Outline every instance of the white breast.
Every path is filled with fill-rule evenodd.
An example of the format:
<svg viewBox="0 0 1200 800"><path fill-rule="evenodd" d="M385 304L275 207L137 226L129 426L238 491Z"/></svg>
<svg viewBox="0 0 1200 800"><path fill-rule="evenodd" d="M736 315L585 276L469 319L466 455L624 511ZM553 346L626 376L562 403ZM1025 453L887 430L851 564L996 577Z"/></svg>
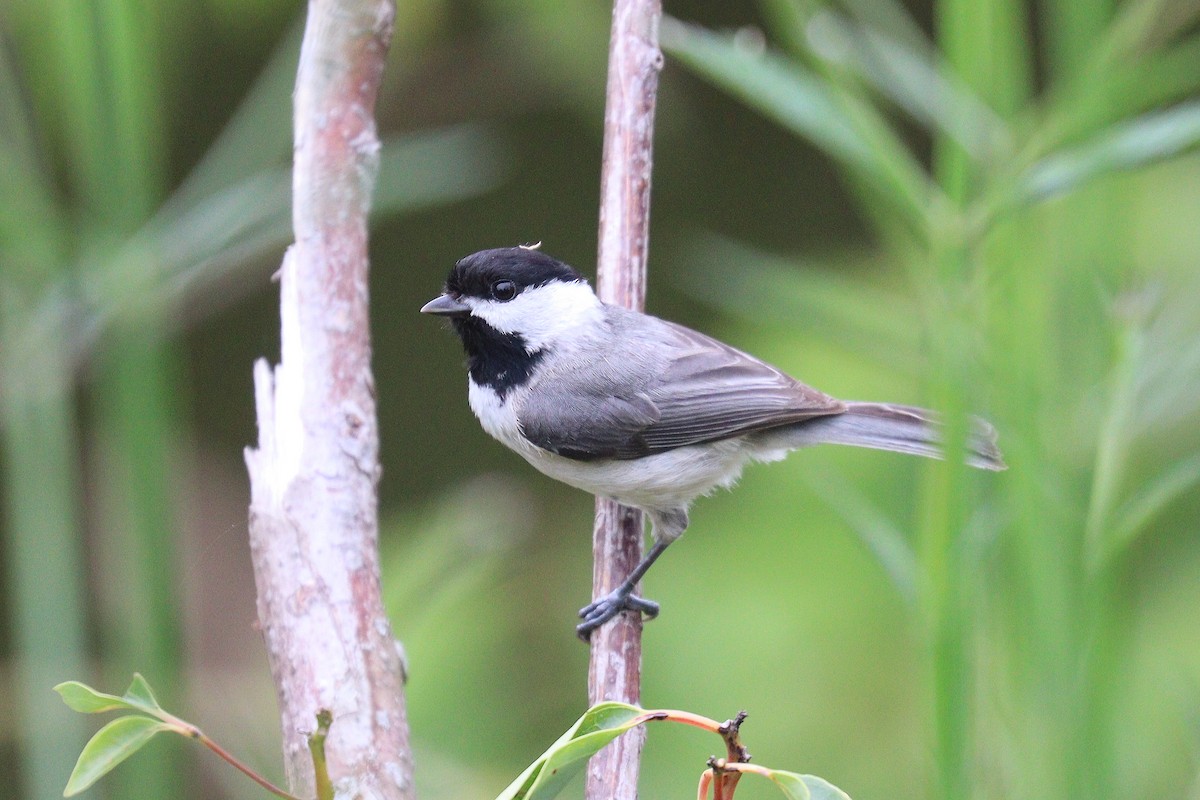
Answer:
<svg viewBox="0 0 1200 800"><path fill-rule="evenodd" d="M470 407L486 432L512 449L520 451L522 444L529 446L521 433L518 419L511 394L503 400L493 388L476 384L473 380L468 379L468 398Z"/></svg>
<svg viewBox="0 0 1200 800"><path fill-rule="evenodd" d="M614 498L628 505L646 509L686 508L696 497L733 484L753 455L739 438L699 447L685 447L635 460L610 460L582 461L563 457L533 445L522 435L519 423L519 390L502 400L492 388L469 382L469 400L470 406L486 432L526 459L531 465L550 477L593 494Z"/></svg>

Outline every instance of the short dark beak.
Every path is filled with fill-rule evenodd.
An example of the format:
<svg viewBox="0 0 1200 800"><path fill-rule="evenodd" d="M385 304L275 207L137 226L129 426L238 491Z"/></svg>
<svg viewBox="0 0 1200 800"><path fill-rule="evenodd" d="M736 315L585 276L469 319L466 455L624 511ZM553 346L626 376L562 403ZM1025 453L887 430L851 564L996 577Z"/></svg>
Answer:
<svg viewBox="0 0 1200 800"><path fill-rule="evenodd" d="M420 309L421 313L452 317L460 317L469 315L470 307L455 299L450 294L444 294L427 303Z"/></svg>

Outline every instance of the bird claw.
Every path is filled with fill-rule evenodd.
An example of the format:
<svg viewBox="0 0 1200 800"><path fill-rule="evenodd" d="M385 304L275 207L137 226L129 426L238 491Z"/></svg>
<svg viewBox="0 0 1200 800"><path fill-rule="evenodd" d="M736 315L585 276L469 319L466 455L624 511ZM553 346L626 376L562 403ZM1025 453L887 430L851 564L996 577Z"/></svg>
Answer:
<svg viewBox="0 0 1200 800"><path fill-rule="evenodd" d="M652 619L659 615L660 607L658 603L633 594L615 591L598 599L579 611L579 615L584 621L576 627L577 634L584 642L589 641L592 633L599 627L623 611L628 610L643 613L646 619Z"/></svg>

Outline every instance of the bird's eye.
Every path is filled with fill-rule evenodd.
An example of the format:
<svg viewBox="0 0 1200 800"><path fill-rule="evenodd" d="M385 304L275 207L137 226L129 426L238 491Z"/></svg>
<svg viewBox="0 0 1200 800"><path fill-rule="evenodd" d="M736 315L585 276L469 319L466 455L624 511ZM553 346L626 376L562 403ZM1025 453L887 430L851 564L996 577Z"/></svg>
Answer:
<svg viewBox="0 0 1200 800"><path fill-rule="evenodd" d="M498 301L505 302L512 300L517 295L517 288L514 282L510 280L499 280L492 284L491 289L492 296Z"/></svg>

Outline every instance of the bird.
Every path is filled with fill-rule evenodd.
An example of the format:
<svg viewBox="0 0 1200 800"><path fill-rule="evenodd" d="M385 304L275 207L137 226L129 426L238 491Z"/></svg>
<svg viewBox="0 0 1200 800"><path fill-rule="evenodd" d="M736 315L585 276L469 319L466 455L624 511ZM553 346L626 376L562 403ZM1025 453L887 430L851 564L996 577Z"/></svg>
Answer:
<svg viewBox="0 0 1200 800"><path fill-rule="evenodd" d="M942 456L937 416L925 409L892 403L842 401L811 387L766 362L700 332L645 313L602 302L579 271L531 245L482 250L458 260L447 277L443 292L420 309L422 313L448 318L466 353L469 405L484 430L547 476L582 490L644 511L651 524L651 549L618 587L581 609L577 633L584 641L600 626L626 609L657 617L659 604L634 594L635 587L656 560L687 529L692 501L736 482L747 463L778 461L795 449L827 442L938 458ZM986 471L1006 469L992 425L973 417L964 460Z"/></svg>

